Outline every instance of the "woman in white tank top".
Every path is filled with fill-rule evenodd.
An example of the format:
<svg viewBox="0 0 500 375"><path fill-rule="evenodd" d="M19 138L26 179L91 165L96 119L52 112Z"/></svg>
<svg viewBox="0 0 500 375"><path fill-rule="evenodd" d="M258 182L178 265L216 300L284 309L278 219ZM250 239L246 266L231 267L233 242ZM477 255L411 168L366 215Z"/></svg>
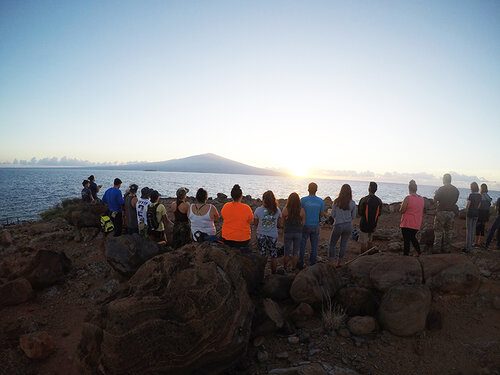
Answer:
<svg viewBox="0 0 500 375"><path fill-rule="evenodd" d="M193 239L197 242L197 237L194 235L198 232L204 233L210 236L215 236L216 232L215 223L213 223L219 219L219 214L215 206L206 203L208 196L207 191L202 188L199 188L196 194L196 203L190 205L188 211L188 217L191 223L191 230Z"/></svg>

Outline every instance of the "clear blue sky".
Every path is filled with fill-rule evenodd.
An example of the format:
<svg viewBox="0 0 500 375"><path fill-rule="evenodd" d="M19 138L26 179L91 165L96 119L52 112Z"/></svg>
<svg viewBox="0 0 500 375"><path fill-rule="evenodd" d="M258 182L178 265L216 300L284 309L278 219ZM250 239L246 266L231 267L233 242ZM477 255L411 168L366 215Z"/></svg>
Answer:
<svg viewBox="0 0 500 375"><path fill-rule="evenodd" d="M298 173L313 169L437 174L452 171L500 182L500 1L96 1L1 1L0 6L0 161L63 156L100 162L167 159L211 152L257 166L293 169Z"/></svg>

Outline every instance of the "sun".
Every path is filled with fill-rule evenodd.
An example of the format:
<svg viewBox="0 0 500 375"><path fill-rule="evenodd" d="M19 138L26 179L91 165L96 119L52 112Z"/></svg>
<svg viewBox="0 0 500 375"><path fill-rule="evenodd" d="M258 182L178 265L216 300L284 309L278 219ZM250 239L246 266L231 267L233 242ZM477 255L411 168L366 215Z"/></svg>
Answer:
<svg viewBox="0 0 500 375"><path fill-rule="evenodd" d="M308 167L303 165L298 164L293 166L290 169L291 174L296 177L307 177L309 174L309 169Z"/></svg>

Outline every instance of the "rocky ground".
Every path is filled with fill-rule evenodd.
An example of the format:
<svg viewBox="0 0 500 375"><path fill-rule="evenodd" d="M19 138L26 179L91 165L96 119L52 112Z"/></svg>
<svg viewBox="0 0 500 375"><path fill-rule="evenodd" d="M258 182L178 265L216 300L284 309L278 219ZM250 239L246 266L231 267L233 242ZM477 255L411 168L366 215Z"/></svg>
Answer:
<svg viewBox="0 0 500 375"><path fill-rule="evenodd" d="M328 265L326 254L331 227L325 224L321 227L320 265L287 275L271 275L268 264L262 284L258 262L248 263L248 258L236 258L224 248L190 248L158 256L140 267L156 250L127 237L112 244L95 228L98 209L89 212L60 208L45 216L47 220L8 227L0 233L0 374L78 374L83 372L120 373L203 373L207 371L233 374L500 374L500 251L479 249L470 255L461 255L465 234L465 220L456 219L453 255L425 255L420 258L400 256L402 241L398 228L397 205L387 205L381 217L375 242L382 254L367 255L338 270ZM359 244L349 241L348 260L359 255ZM162 325L166 314L177 323L169 328ZM425 218L427 228L432 223L433 213L431 205ZM131 255L125 260L115 258L120 249ZM147 346L165 348L164 352L151 354ZM247 197L245 201L255 208L260 202ZM122 366L132 357L140 357L126 368ZM212 202L221 208L225 196ZM139 326L138 318L152 324ZM194 330L185 338L181 335L189 329ZM249 295L241 289L243 284L248 286Z"/></svg>

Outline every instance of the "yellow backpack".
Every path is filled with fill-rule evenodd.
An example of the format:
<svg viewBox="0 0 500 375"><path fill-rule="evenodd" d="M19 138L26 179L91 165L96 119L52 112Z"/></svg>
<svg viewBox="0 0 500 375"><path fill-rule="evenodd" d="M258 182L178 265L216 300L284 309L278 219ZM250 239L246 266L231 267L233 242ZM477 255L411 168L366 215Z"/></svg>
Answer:
<svg viewBox="0 0 500 375"><path fill-rule="evenodd" d="M114 231L114 227L113 223L108 215L102 215L100 219L101 229L102 229L104 233L109 233L113 231Z"/></svg>

